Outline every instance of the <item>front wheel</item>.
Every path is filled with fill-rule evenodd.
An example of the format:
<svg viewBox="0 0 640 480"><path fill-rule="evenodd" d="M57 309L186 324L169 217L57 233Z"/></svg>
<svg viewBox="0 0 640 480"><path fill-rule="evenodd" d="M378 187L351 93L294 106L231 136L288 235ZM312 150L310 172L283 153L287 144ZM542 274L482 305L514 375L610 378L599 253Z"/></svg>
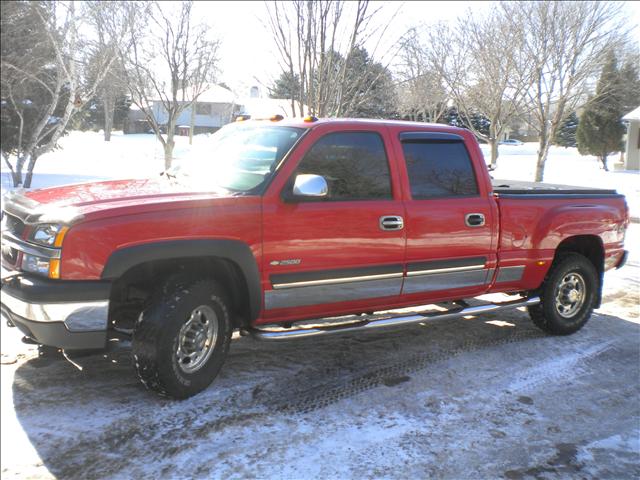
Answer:
<svg viewBox="0 0 640 480"><path fill-rule="evenodd" d="M542 286L541 297L541 304L529 307L529 313L535 325L548 333L560 335L566 335L576 332L586 324L592 313L595 304L597 291L599 284L599 278L596 270L592 263L585 257L576 253L570 253L555 263Z"/></svg>
<svg viewBox="0 0 640 480"><path fill-rule="evenodd" d="M227 299L222 288L213 280L172 280L166 284L161 293L156 295L150 306L140 316L134 330L132 346L135 367L139 378L146 387L160 394L180 399L192 396L208 387L221 369L229 347L232 330Z"/></svg>

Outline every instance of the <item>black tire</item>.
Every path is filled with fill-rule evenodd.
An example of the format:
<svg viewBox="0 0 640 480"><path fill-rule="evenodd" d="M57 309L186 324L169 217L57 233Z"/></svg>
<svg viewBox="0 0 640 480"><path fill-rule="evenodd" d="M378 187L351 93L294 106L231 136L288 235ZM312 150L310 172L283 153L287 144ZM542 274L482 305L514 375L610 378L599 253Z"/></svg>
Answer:
<svg viewBox="0 0 640 480"><path fill-rule="evenodd" d="M583 327L591 316L596 301L599 284L599 276L593 264L585 257L576 253L570 253L556 259L541 288L541 303L528 308L531 319L536 326L548 333L558 335L566 335L574 333ZM583 301L578 300L571 302L575 298L581 298ZM569 292L565 295L561 292ZM575 294L570 291L575 290Z"/></svg>
<svg viewBox="0 0 640 480"><path fill-rule="evenodd" d="M133 335L132 344L134 364L139 378L146 387L162 395L178 399L184 399L199 393L210 385L221 369L227 354L232 333L232 329L227 297L223 289L214 280L192 280L175 278L167 281L162 289L153 297L148 308L143 311L136 323ZM184 328L190 329L194 325L205 330L205 338L209 328L215 328L215 337L207 337L202 348L193 347L196 353L202 351L208 352L206 358L202 357L202 364L194 371L185 371L188 365L178 358L179 346L184 345L185 340ZM200 325L205 320L195 320L197 315L202 318L208 318L206 328ZM203 336L197 336L199 343ZM206 311L205 315L197 312Z"/></svg>

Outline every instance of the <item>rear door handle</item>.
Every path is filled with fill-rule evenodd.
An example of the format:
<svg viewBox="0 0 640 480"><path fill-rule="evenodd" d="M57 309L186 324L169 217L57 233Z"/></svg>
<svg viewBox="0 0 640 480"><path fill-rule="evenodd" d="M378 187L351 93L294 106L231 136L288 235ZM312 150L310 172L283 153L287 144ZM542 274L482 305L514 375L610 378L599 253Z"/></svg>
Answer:
<svg viewBox="0 0 640 480"><path fill-rule="evenodd" d="M379 222L379 226L381 230L390 231L399 230L403 229L404 224L402 216L397 216L381 216Z"/></svg>
<svg viewBox="0 0 640 480"><path fill-rule="evenodd" d="M465 215L465 224L469 227L477 227L484 226L485 224L485 218L484 214L478 213L471 213Z"/></svg>

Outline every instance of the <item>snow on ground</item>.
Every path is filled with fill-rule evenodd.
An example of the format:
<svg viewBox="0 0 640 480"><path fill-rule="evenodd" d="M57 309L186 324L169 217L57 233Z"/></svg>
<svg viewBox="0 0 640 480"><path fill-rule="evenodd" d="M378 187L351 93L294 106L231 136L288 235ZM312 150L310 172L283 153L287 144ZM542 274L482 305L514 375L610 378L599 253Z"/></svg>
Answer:
<svg viewBox="0 0 640 480"><path fill-rule="evenodd" d="M183 402L164 400L144 390L134 375L128 348L72 359L84 369L80 370L60 356L38 357L35 347L20 343L21 334L1 323L1 391L0 458L2 478L231 478L442 478L449 479L506 478L640 478L640 383L637 372L640 361L640 250L640 225L633 224L628 231L627 245L632 248L627 267L606 274L603 304L583 330L568 337L545 336L533 327L524 311L516 310L467 319L441 320L403 328L273 344L260 343L246 337L234 338L228 359L218 379L205 392ZM83 180L157 174L163 166L162 151L152 135L114 135L112 143L103 143L99 134L74 132L62 140L63 149L44 156L37 165L35 187ZM632 208L637 212L637 174L600 171L594 159L578 157L573 149L553 149L548 166L547 181L580 185L614 187L632 196ZM531 180L535 158L535 146L502 147L497 177ZM186 138L179 138L178 154L187 152ZM206 136L197 136L196 144L206 143ZM3 188L10 188L3 171Z"/></svg>
<svg viewBox="0 0 640 480"><path fill-rule="evenodd" d="M145 391L135 376L127 348L72 359L83 368L82 372L60 356L38 357L34 347L20 343L20 334L2 323L0 458L2 479L59 478L71 479L186 478L238 479L249 478L307 479L414 478L471 479L640 478L640 381L638 377L640 333L639 302L640 250L634 249L625 268L605 274L604 304L581 331L571 336L548 336L535 329L524 311L514 310L466 319L437 320L414 326L279 343L258 342L249 337L235 337L223 370L212 386L193 398L177 403ZM630 225L629 245L640 245L640 225Z"/></svg>
<svg viewBox="0 0 640 480"><path fill-rule="evenodd" d="M121 132L113 132L111 142L104 142L101 133L72 131L60 141L61 148L42 156L37 162L33 184L34 188L97 180L154 176L163 170L164 160L161 146L153 134L137 134L125 135ZM620 171L605 172L594 157L579 155L576 148L552 147L546 167L545 182L614 189L626 195L632 216L640 219L640 176L638 172ZM532 181L534 177L537 143L527 143L521 146L499 146L498 168L491 174L495 179ZM194 136L194 146L189 146L187 137L176 137L175 157L179 159L189 154L196 148L205 153L208 134ZM9 173L6 166L2 163L2 192L12 188ZM485 158L489 158L488 145L481 145ZM617 155L610 158L611 170L617 159Z"/></svg>

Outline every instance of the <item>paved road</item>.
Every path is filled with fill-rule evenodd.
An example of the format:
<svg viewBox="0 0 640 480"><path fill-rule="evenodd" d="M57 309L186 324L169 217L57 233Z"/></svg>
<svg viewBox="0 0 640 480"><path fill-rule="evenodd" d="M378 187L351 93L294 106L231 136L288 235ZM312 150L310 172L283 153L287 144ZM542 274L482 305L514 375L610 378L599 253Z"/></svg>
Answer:
<svg viewBox="0 0 640 480"><path fill-rule="evenodd" d="M629 267L607 275L606 302L582 331L568 337L548 337L534 328L524 311L511 311L477 318L430 322L424 325L319 340L310 339L278 344L259 343L243 337L233 341L230 356L214 386L194 398L179 403L159 398L145 391L134 377L127 349L76 359L82 371L63 358L37 358L33 348L20 344L16 330L2 327L1 408L1 478L238 478L509 478L640 478L640 326L639 309L640 257L632 252ZM639 226L633 225L629 244L638 245Z"/></svg>

